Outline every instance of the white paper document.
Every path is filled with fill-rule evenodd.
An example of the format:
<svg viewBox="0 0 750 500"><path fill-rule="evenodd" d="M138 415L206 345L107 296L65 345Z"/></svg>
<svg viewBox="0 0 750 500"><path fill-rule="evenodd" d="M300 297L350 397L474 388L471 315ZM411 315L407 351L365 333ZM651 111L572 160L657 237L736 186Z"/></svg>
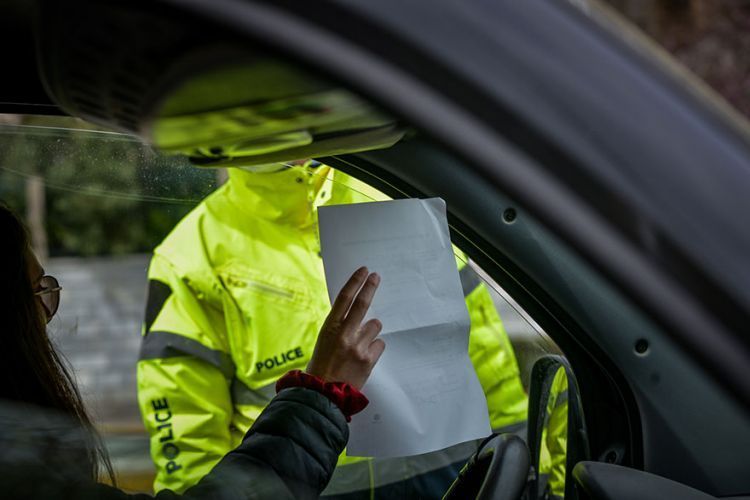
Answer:
<svg viewBox="0 0 750 500"><path fill-rule="evenodd" d="M367 317L380 319L384 327L381 334L387 348L362 391L371 402L366 409L352 418L347 454L351 456L394 457L426 453L487 436L491 433L486 400L468 354L470 322L450 241L444 200L436 198L426 200L412 199L320 207L319 212L321 246L329 296L332 301L355 270L364 265L381 276L381 282Z"/></svg>

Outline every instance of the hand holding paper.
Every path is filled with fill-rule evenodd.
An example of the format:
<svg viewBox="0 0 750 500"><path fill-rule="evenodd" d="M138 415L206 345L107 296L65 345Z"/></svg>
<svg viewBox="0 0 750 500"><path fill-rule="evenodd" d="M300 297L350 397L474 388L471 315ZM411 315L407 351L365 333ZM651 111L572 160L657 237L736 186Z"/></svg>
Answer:
<svg viewBox="0 0 750 500"><path fill-rule="evenodd" d="M364 265L381 276L381 285L365 318L378 318L382 323L382 334L388 346L363 389L371 404L352 419L347 454L355 456L393 457L426 453L491 434L485 397L468 356L468 339L470 323L450 242L444 203L441 199L407 200L323 207L319 211L321 246L329 294L332 301L354 270Z"/></svg>
<svg viewBox="0 0 750 500"><path fill-rule="evenodd" d="M370 374L373 367L382 354L385 347L383 340L376 338L383 327L379 320L373 319L361 324L368 310L381 278L375 273L368 275L367 268L361 267L354 273L343 287L336 298L317 339L314 352L306 371L325 380L346 382L358 389L362 388Z"/></svg>

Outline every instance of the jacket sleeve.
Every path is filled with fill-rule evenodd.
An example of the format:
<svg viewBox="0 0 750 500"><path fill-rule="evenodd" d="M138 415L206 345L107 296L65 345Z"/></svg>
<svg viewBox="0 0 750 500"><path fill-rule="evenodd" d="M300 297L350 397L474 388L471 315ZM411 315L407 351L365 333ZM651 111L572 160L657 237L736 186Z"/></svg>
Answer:
<svg viewBox="0 0 750 500"><path fill-rule="evenodd" d="M180 493L198 481L233 447L230 425L233 411L230 392L230 381L234 374L234 366L228 353L223 318L219 310L213 310L203 301L204 292L179 271L164 257L157 253L152 260L149 270L149 294L140 357L137 368L138 398L144 424L150 436L151 454L156 467L155 491L167 488Z"/></svg>
<svg viewBox="0 0 750 500"><path fill-rule="evenodd" d="M527 397L523 389L518 366L514 351L504 327L503 323L496 309L488 288L479 275L468 264L461 262L459 266L459 273L471 322L469 353L487 400L491 424L495 432L513 432L526 421L527 405Z"/></svg>
<svg viewBox="0 0 750 500"><path fill-rule="evenodd" d="M548 420L544 437L544 443L549 453L549 469L540 466L542 472L549 472L548 486L554 498L563 498L565 490L567 445L568 401L568 387L565 369L561 367L556 374L551 387L547 410Z"/></svg>
<svg viewBox="0 0 750 500"><path fill-rule="evenodd" d="M213 492L220 491L224 492L227 484L231 484L234 495L226 498L244 498L242 491L261 491L257 498L269 498L282 492L278 485L284 485L292 498L300 499L317 498L329 482L339 456L348 441L348 427L343 413L325 396L313 390L301 387L293 387L281 391L264 410L247 433L241 445L222 460L207 477L185 493L188 498L214 498ZM247 466L258 467L258 472L250 475L245 472Z"/></svg>
<svg viewBox="0 0 750 500"><path fill-rule="evenodd" d="M273 399L248 432L240 445L226 455L210 473L181 495L171 490L163 490L154 497L160 500L187 499L246 500L271 498L275 500L318 498L330 479L339 456L348 441L348 428L343 413L326 397L311 389L296 387L283 390ZM126 500L145 500L153 497L143 494L128 494L110 486L95 483L90 480L73 480L43 468L13 464L3 464L0 483L4 496L21 500L49 498L67 499Z"/></svg>

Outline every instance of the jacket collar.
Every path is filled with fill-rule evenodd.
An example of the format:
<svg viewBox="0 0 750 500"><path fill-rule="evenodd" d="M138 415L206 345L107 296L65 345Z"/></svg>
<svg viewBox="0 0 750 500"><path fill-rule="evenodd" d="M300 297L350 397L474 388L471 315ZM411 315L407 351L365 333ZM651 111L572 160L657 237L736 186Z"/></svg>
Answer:
<svg viewBox="0 0 750 500"><path fill-rule="evenodd" d="M314 225L316 208L330 199L332 170L325 165L314 169L304 166L293 166L276 173L252 173L236 168L229 168L228 194L230 201L248 215L280 224L301 227L308 227Z"/></svg>

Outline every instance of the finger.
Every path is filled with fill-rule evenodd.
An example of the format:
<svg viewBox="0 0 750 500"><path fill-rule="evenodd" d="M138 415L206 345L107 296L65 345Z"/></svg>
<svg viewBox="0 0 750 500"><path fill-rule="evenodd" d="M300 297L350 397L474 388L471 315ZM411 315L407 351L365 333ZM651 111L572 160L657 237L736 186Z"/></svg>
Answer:
<svg viewBox="0 0 750 500"><path fill-rule="evenodd" d="M386 345L382 338L377 338L369 345L368 353L370 357L371 363L373 367L378 361L382 355L385 349Z"/></svg>
<svg viewBox="0 0 750 500"><path fill-rule="evenodd" d="M353 274L341 289L333 303L332 308L327 319L338 322L342 322L346 313L350 308L353 301L367 276L367 267L359 267Z"/></svg>
<svg viewBox="0 0 750 500"><path fill-rule="evenodd" d="M382 323L377 319L372 318L364 324L360 330L359 337L359 341L366 345L370 345L382 330Z"/></svg>
<svg viewBox="0 0 750 500"><path fill-rule="evenodd" d="M346 330L358 331L359 327L367 312L372 302L376 290L380 282L380 278L378 274L372 273L365 282L352 304L349 312L344 321L344 326Z"/></svg>

